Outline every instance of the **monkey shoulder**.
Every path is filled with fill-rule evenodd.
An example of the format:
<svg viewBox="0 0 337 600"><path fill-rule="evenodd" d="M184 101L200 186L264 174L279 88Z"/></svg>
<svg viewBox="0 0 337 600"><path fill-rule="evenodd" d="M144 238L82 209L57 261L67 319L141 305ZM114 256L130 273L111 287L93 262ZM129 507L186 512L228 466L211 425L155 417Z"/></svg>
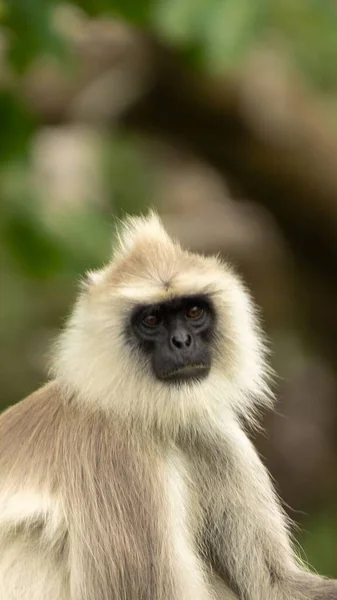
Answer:
<svg viewBox="0 0 337 600"><path fill-rule="evenodd" d="M56 531L60 529L63 520L62 513L57 495L53 493L53 482L47 477L53 459L54 443L51 426L53 422L55 428L61 397L56 382L51 382L7 410L0 416L0 533L11 531L16 534L24 534L28 531L43 529L45 537L55 537Z"/></svg>
<svg viewBox="0 0 337 600"><path fill-rule="evenodd" d="M48 383L21 401L4 411L0 416L0 478L11 472L13 477L15 473L24 472L30 462L35 457L43 458L46 454L46 450L51 448L53 437L52 433L56 431L60 417L62 402L58 384L54 381Z"/></svg>

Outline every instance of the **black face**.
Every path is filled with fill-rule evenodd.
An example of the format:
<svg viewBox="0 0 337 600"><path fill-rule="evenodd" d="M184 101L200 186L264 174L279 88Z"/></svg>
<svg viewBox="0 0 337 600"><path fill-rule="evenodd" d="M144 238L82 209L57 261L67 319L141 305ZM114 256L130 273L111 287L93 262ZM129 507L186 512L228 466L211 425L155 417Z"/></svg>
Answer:
<svg viewBox="0 0 337 600"><path fill-rule="evenodd" d="M194 379L202 379L208 375L211 365L211 343L214 326L214 312L210 303L206 298L198 296L181 298L158 305L144 306L137 309L133 315L131 323L141 348L150 358L154 374L158 379L169 382L179 382Z"/></svg>

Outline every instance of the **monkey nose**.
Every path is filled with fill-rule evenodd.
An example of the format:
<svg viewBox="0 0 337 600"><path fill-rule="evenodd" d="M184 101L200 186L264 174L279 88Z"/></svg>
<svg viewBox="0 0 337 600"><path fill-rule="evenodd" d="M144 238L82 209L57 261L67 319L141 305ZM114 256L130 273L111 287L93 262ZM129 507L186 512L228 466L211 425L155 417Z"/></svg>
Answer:
<svg viewBox="0 0 337 600"><path fill-rule="evenodd" d="M190 347L192 342L192 338L190 334L188 332L184 331L176 331L171 337L171 342L173 346L179 349L188 348Z"/></svg>

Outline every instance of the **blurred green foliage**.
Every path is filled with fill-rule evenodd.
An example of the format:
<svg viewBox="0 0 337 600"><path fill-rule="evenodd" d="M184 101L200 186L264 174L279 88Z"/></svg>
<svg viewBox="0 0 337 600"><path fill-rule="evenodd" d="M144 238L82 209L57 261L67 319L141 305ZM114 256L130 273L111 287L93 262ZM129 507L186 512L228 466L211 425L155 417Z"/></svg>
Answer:
<svg viewBox="0 0 337 600"><path fill-rule="evenodd" d="M333 577L337 576L336 534L337 530L337 515L335 505L331 505L325 509L305 519L301 524L301 532L299 536L299 543L304 551L304 558L310 565L314 565L317 572L326 574L328 576Z"/></svg>
<svg viewBox="0 0 337 600"><path fill-rule="evenodd" d="M337 45L336 41L337 5L333 0L320 1L316 0L278 0L271 2L264 0L146 0L75 0L69 4L75 5L90 15L108 15L121 18L147 29L164 38L196 63L199 68L224 72L237 68L251 49L272 37L285 47L290 59L299 64L313 84L332 94L337 88ZM55 271L67 264L85 263L93 248L85 252L86 245L81 238L81 227L77 227L78 240L73 247L81 247L83 260L75 260L76 250L68 247L67 236L54 240L50 231L45 231L36 218L34 200L26 177L23 190L14 192L22 202L13 201L13 193L9 194L3 180L29 167L30 146L38 127L34 119L15 92L2 89L0 93L0 184L3 191L1 201L3 208L1 218L2 241L22 268L34 270L42 276ZM66 68L67 51L65 42L55 28L52 11L61 3L56 0L0 0L0 26L8 38L8 58L11 68L21 73L36 59L47 54L56 55ZM119 148L107 170L114 194L113 210L119 214L119 204L124 210L139 209L147 200L146 169L142 169L140 155L132 143L124 142L119 137ZM104 218L90 215L92 229L98 218L97 228L101 228ZM134 198L135 180L139 183L136 202ZM134 175L133 180L126 176L131 165ZM22 213L22 204L26 205ZM25 250L30 247L30 254Z"/></svg>
<svg viewBox="0 0 337 600"><path fill-rule="evenodd" d="M123 19L152 31L177 47L195 50L189 53L201 67L216 71L235 68L244 58L249 50L272 37L287 49L290 58L294 60L315 84L327 90L336 90L337 80L336 66L337 58L336 29L337 23L337 3L333 0L276 0L272 2L267 0L153 0L75 0L69 4L76 5L91 16L107 15ZM28 66L31 61L42 53L54 53L61 57L65 51L65 45L53 26L52 11L60 3L56 0L3 0L0 4L0 16L3 27L10 32L10 59L13 66L21 70Z"/></svg>
<svg viewBox="0 0 337 600"><path fill-rule="evenodd" d="M15 384L17 376L10 352L17 354L24 345L17 342L18 337L24 339L26 331L38 322L49 323L43 311L42 297L52 303L60 292L60 277L68 281L76 275L102 263L110 253L112 216L120 216L125 212L138 212L148 203L152 204L155 182L136 139L119 136L108 144L103 157L104 176L112 195L105 209L88 206L68 212L66 216L59 215L51 222L41 217L41 202L36 197L29 174L30 170L32 143L40 127L24 105L15 88L10 91L0 87L0 242L2 294L1 299L1 333L6 355L2 361L3 368L8 369ZM76 0L68 3L77 6L89 15L118 17L143 28L166 40L199 68L209 72L230 72L238 68L251 50L270 40L274 41L284 49L288 59L300 68L311 84L327 95L337 92L337 4L334 0ZM33 61L51 53L67 68L67 45L56 29L53 18L54 9L60 4L57 0L0 0L0 25L8 40L8 59L11 69L20 75L26 71ZM336 524L334 516L323 513L308 524L309 533L303 535L301 541L310 562L327 574L337 576L337 567L334 556ZM4 392L3 403L12 402L19 387ZM60 310L56 303L55 314Z"/></svg>
<svg viewBox="0 0 337 600"><path fill-rule="evenodd" d="M0 13L2 25L10 33L9 58L11 65L19 71L24 71L31 62L34 59L45 53L62 54L63 45L62 40L55 30L52 24L52 11L57 3L52 0L11 0L7 2L0 3Z"/></svg>
<svg viewBox="0 0 337 600"><path fill-rule="evenodd" d="M28 152L30 141L35 129L34 119L23 104L18 97L4 90L0 92L0 129L1 133L0 140L0 165L24 156Z"/></svg>

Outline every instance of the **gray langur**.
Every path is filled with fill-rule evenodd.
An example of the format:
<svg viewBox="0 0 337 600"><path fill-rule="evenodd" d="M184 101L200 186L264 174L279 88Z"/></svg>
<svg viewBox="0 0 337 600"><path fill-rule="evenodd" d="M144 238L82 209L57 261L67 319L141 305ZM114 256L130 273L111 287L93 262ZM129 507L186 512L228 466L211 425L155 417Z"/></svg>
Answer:
<svg viewBox="0 0 337 600"><path fill-rule="evenodd" d="M120 230L118 247L110 263L98 272L89 273L68 323L55 348L52 381L1 415L0 429L0 600L255 600L337 600L337 582L311 574L296 557L288 530L288 524L267 472L245 432L244 421L254 423L259 408L271 403L263 339L249 294L231 268L214 257L204 257L187 251L169 237L153 212L145 218L129 218Z"/></svg>

